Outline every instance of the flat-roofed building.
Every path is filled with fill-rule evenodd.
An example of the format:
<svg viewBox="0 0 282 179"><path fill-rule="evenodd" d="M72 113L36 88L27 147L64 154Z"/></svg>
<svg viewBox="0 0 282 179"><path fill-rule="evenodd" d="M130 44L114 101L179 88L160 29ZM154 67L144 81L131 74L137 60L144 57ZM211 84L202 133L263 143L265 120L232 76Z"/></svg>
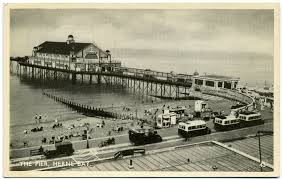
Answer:
<svg viewBox="0 0 282 179"><path fill-rule="evenodd" d="M194 86L198 86L205 87L213 89L219 89L223 88L228 89L233 89L237 87L239 80L239 78L227 76L217 75L199 75L197 76L193 76L192 79L192 85Z"/></svg>

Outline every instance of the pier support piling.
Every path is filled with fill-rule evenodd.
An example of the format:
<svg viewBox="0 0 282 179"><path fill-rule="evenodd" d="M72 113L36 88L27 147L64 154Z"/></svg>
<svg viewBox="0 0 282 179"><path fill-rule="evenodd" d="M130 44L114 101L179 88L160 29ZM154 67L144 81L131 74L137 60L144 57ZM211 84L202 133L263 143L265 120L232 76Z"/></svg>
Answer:
<svg viewBox="0 0 282 179"><path fill-rule="evenodd" d="M76 74L74 73L72 73L72 84L76 84Z"/></svg>

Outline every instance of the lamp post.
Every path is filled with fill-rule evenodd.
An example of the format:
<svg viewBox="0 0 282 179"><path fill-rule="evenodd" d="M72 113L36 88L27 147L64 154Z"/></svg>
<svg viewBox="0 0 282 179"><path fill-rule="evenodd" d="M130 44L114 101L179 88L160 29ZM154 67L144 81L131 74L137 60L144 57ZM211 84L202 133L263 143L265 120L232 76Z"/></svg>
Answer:
<svg viewBox="0 0 282 179"><path fill-rule="evenodd" d="M260 167L262 173L263 169L262 158L261 153L261 143L260 136L263 134L273 134L273 131L258 131L257 133L259 145L259 153Z"/></svg>
<svg viewBox="0 0 282 179"><path fill-rule="evenodd" d="M87 127L87 144L86 148L89 149L89 127Z"/></svg>

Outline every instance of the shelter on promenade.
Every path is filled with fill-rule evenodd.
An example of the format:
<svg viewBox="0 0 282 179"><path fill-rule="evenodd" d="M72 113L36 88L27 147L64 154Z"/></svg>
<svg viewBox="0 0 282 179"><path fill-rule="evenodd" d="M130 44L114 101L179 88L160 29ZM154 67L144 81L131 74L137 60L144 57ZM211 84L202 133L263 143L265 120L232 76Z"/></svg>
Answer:
<svg viewBox="0 0 282 179"><path fill-rule="evenodd" d="M217 75L198 75L192 77L192 84L193 86L197 86L204 87L212 89L234 89L237 87L239 80L239 78L227 76Z"/></svg>

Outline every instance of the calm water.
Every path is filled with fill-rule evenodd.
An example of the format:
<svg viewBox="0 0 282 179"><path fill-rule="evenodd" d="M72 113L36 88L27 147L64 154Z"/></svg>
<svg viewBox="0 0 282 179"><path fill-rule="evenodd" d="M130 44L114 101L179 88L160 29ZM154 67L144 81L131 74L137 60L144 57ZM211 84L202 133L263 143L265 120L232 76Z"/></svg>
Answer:
<svg viewBox="0 0 282 179"><path fill-rule="evenodd" d="M230 75L240 77L242 84L248 83L253 86L263 86L266 79L269 84L273 84L273 59L269 56L254 54L233 54L211 53L207 53L164 51L136 50L123 49L121 50L113 49L112 53L117 55L122 61L123 65L131 67L142 68L149 68L153 70L170 72L185 73L191 74L196 70L201 74L205 73L209 74ZM77 118L81 115L52 100L42 94L42 88L39 83L31 82L26 82L20 81L19 77L12 75L10 78L10 100L11 122L11 126L34 123L33 117L36 113L46 115L48 120L52 121L56 118L61 119L66 119ZM89 104L96 107L101 107L122 106L140 104L143 100L129 93L125 90L118 87L113 87L93 85L66 85L63 87L54 89L44 87L44 89L65 97L79 102L85 104Z"/></svg>
<svg viewBox="0 0 282 179"><path fill-rule="evenodd" d="M63 105L51 99L46 96L42 95L42 90L50 92L58 96L64 97L64 98L76 101L82 104L87 104L95 107L110 108L120 106L130 106L137 105L142 103L141 96L135 96L124 89L117 87L112 87L101 85L73 85L67 84L63 87L59 88L41 87L39 83L31 82L27 82L20 80L18 76L11 76L10 85L11 91L10 96L11 126L17 125L34 123L33 117L37 114L42 114L44 117L47 116L47 120L52 121L56 118L60 120L70 119L79 117L83 116L67 108ZM149 97L148 100L144 99L143 103L149 102Z"/></svg>

